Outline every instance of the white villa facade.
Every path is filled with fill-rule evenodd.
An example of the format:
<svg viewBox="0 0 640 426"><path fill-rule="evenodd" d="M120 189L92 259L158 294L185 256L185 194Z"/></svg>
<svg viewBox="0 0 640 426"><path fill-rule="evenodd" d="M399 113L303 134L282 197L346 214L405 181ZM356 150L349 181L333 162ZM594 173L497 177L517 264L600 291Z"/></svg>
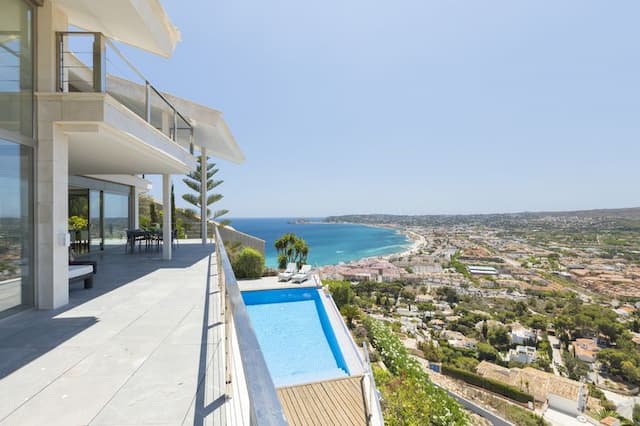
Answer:
<svg viewBox="0 0 640 426"><path fill-rule="evenodd" d="M162 92L153 87L119 52L114 40L166 57L171 56L180 37L158 1L20 0L3 0L0 21L0 192L0 318L26 307L49 309L64 306L68 301L68 246L77 236L88 251L102 250L111 243L124 244L125 229L138 229L138 195L150 188L143 175L163 175L163 241L171 240L170 193L172 175L189 173L195 169L201 153L240 163L244 158L220 112ZM89 223L86 232L69 234L68 217L82 215ZM128 67L133 80L112 75L110 67L116 60ZM171 259L171 244L163 244L163 258Z"/></svg>

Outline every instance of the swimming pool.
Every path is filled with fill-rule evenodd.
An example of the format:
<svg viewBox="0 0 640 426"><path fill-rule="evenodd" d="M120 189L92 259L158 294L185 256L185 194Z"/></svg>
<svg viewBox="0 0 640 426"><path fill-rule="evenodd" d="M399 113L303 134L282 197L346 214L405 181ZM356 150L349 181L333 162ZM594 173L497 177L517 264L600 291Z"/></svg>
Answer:
<svg viewBox="0 0 640 426"><path fill-rule="evenodd" d="M349 371L321 299L322 295L318 289L312 288L246 291L242 295L253 327L274 383L278 387L348 376Z"/></svg>

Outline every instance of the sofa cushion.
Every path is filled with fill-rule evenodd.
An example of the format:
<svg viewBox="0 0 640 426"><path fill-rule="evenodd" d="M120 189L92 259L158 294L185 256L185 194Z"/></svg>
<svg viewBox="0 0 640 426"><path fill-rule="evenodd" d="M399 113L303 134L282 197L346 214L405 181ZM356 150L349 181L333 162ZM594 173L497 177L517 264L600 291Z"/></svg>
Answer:
<svg viewBox="0 0 640 426"><path fill-rule="evenodd" d="M93 272L93 267L90 265L70 265L69 268L69 279L72 279L84 276L88 274L92 274Z"/></svg>

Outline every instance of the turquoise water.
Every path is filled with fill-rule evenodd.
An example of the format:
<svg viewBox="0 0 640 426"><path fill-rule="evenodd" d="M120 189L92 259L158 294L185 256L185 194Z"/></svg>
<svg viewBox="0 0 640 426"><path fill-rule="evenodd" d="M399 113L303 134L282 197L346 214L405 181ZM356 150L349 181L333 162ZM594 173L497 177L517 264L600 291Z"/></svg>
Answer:
<svg viewBox="0 0 640 426"><path fill-rule="evenodd" d="M248 313L270 373L275 385L279 387L346 376L348 371L334 333L320 299L320 292L316 289L287 289L283 290L249 291L242 294Z"/></svg>
<svg viewBox="0 0 640 426"><path fill-rule="evenodd" d="M252 219L232 219L232 225L235 229L253 235L266 241L266 265L273 267L277 266L277 256L274 246L274 241L286 233L292 232L305 239L309 247L309 257L308 262L313 265L326 265L360 259L366 257L387 255L405 250L412 243L406 236L394 230L349 224L309 223L299 224L291 223L294 219L280 218Z"/></svg>

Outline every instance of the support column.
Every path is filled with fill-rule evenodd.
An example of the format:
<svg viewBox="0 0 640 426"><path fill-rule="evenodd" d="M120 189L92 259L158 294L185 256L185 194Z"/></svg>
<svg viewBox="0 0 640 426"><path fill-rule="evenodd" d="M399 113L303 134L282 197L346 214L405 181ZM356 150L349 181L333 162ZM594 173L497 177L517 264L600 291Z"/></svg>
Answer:
<svg viewBox="0 0 640 426"><path fill-rule="evenodd" d="M202 245L207 244L207 226L208 222L207 207L207 163L206 148L202 147L201 150L200 167L201 165L201 198L200 202L201 206L201 227Z"/></svg>
<svg viewBox="0 0 640 426"><path fill-rule="evenodd" d="M41 130L37 151L37 180L36 184L37 202L37 259L36 266L37 306L41 309L53 309L66 305L69 300L68 263L68 137L49 123L46 133L44 124L39 126ZM38 109L42 112L46 105L40 104ZM49 106L55 110L55 105Z"/></svg>
<svg viewBox="0 0 640 426"><path fill-rule="evenodd" d="M132 187L130 194L132 198L132 210L131 214L132 214L131 226L135 229L139 229L140 226L139 221L139 200L141 191L136 187Z"/></svg>
<svg viewBox="0 0 640 426"><path fill-rule="evenodd" d="M52 123L62 120L62 106L60 101L36 99L38 138L36 146L35 216L36 222L35 267L36 306L40 309L53 309L66 305L69 299L67 238L68 232L68 137ZM46 1L38 10L36 37L36 91L44 93L56 92L57 88L56 74L57 70L56 45L55 32L68 30L67 18L52 1Z"/></svg>
<svg viewBox="0 0 640 426"><path fill-rule="evenodd" d="M171 225L171 174L163 174L163 230L162 228L163 236L163 251L162 258L165 260L171 260L172 256L172 240L171 236L172 232Z"/></svg>

